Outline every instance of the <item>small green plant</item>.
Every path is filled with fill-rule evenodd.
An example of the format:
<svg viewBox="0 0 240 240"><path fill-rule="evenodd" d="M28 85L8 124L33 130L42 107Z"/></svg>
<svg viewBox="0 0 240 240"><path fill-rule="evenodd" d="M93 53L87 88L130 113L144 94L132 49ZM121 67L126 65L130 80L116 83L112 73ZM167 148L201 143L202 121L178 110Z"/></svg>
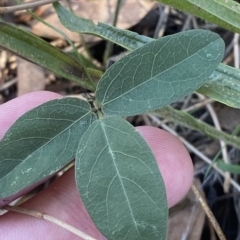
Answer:
<svg viewBox="0 0 240 240"><path fill-rule="evenodd" d="M5 48L59 75L77 83L86 89L95 93L90 102L74 98L65 98L48 102L30 111L18 119L0 142L0 207L5 205L28 191L62 169L75 158L76 162L75 172L77 187L87 209L95 224L107 239L121 240L126 239L165 239L167 230L168 210L164 184L155 159L151 150L139 133L123 117L131 116L161 109L162 107L168 114L172 112L164 107L197 90L204 92L216 99L236 107L239 100L223 97L222 82L230 75L238 80L237 70L221 64L224 51L224 41L215 33L204 30L193 30L179 33L156 40L101 23L96 25L91 21L77 17L58 3L54 3L55 10L64 26L73 31L97 35L124 47L132 52L117 62L105 72L97 83L91 79L92 70L80 64L81 59L72 57L64 53L37 37L5 22L0 22L0 45ZM213 130L208 132L210 136L228 141L229 143L239 147L239 139ZM175 112L177 121L181 121L179 113ZM214 92L216 86L222 91ZM202 127L203 132L210 128ZM177 5L177 1L168 1ZM200 129L200 125L191 124ZM195 122L190 118L189 123ZM103 74L97 70L99 75Z"/></svg>

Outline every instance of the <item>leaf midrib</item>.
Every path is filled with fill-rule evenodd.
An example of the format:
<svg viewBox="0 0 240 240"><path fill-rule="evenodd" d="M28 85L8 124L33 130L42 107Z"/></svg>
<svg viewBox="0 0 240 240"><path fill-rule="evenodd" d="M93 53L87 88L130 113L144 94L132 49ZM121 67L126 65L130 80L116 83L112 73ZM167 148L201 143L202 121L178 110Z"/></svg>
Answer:
<svg viewBox="0 0 240 240"><path fill-rule="evenodd" d="M139 232L134 215L132 211L131 205L128 199L127 193L126 193L123 182L122 181L121 175L118 170L117 167L116 163L114 159L115 159L115 156L111 148L111 146L108 140L108 139L104 126L105 124L101 121L100 120L100 125L104 134L104 138L105 138L109 151L112 157L112 161L113 163L118 177L124 193L124 195L127 201L132 218L135 224L135 227L138 232L138 233L142 240L141 234ZM107 199L106 202L107 204Z"/></svg>

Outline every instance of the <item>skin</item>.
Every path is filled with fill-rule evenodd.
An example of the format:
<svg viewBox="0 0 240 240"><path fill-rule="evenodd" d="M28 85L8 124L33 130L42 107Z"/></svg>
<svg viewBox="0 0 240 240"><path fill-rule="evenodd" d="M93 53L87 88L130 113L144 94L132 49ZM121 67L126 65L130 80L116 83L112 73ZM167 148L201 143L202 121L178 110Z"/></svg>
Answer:
<svg viewBox="0 0 240 240"><path fill-rule="evenodd" d="M189 155L186 149L183 145L177 138L166 132L157 128L145 126L136 128L149 145L155 156L163 177L165 183L167 195L168 205L170 207L174 205L184 197L190 188L193 180L193 166ZM74 179L74 169L70 169L47 188L20 206L23 207L44 212L70 224L99 240L104 238L94 225L85 208L77 191ZM16 240L37 239L54 240L65 240L67 239L76 240L80 238L64 229L47 221L18 213L9 212L0 217L0 224L1 228L0 239ZM42 91L27 94L23 96L19 97L0 106L0 140L12 124L23 114L29 110L41 104L50 100L63 97L58 94L50 92Z"/></svg>

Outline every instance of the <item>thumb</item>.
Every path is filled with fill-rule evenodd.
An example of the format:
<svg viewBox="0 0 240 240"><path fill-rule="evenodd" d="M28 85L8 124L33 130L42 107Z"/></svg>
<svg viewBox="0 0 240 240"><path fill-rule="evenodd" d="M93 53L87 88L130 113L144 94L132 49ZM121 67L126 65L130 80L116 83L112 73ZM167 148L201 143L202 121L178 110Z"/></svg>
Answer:
<svg viewBox="0 0 240 240"><path fill-rule="evenodd" d="M188 152L183 144L176 137L169 133L156 127L144 126L142 127L137 127L139 133L143 136L150 147L156 159L166 187L167 198L168 202L168 206L171 207L181 200L186 194L189 190L192 184L194 171L192 161Z"/></svg>

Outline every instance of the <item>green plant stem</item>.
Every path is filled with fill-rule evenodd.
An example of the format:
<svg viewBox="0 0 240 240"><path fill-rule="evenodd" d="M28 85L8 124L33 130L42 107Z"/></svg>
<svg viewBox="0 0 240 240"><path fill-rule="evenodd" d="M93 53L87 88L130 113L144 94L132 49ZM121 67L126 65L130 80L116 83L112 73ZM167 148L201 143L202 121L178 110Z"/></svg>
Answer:
<svg viewBox="0 0 240 240"><path fill-rule="evenodd" d="M155 110L155 111L150 113L170 120L171 120L177 123L201 132L214 139L221 140L240 149L240 138L236 137L237 136L232 136L216 129L213 127L201 121L196 119L187 113L177 110L169 106L167 106L159 110Z"/></svg>
<svg viewBox="0 0 240 240"><path fill-rule="evenodd" d="M87 88L90 90L96 91L96 84L93 80L88 72L86 67L84 63L83 62L82 58L75 46L66 34L65 34L60 30L56 28L39 17L31 11L29 10L27 10L29 14L30 14L39 21L51 28L53 29L64 37L67 41L72 47L74 51L76 54L78 62L80 63L83 68L84 71L87 77L87 78L91 84L92 85L91 89Z"/></svg>
<svg viewBox="0 0 240 240"><path fill-rule="evenodd" d="M106 65L107 62L113 50L113 43L109 41L108 41L106 45L106 49L104 55L104 64ZM113 22L112 26L113 24L114 28L116 26L119 13L122 0L118 0L117 3L115 10Z"/></svg>
<svg viewBox="0 0 240 240"><path fill-rule="evenodd" d="M95 69L91 68L87 68L87 71L90 73L88 74L92 74L90 75L99 79L101 78L104 73L102 71Z"/></svg>

